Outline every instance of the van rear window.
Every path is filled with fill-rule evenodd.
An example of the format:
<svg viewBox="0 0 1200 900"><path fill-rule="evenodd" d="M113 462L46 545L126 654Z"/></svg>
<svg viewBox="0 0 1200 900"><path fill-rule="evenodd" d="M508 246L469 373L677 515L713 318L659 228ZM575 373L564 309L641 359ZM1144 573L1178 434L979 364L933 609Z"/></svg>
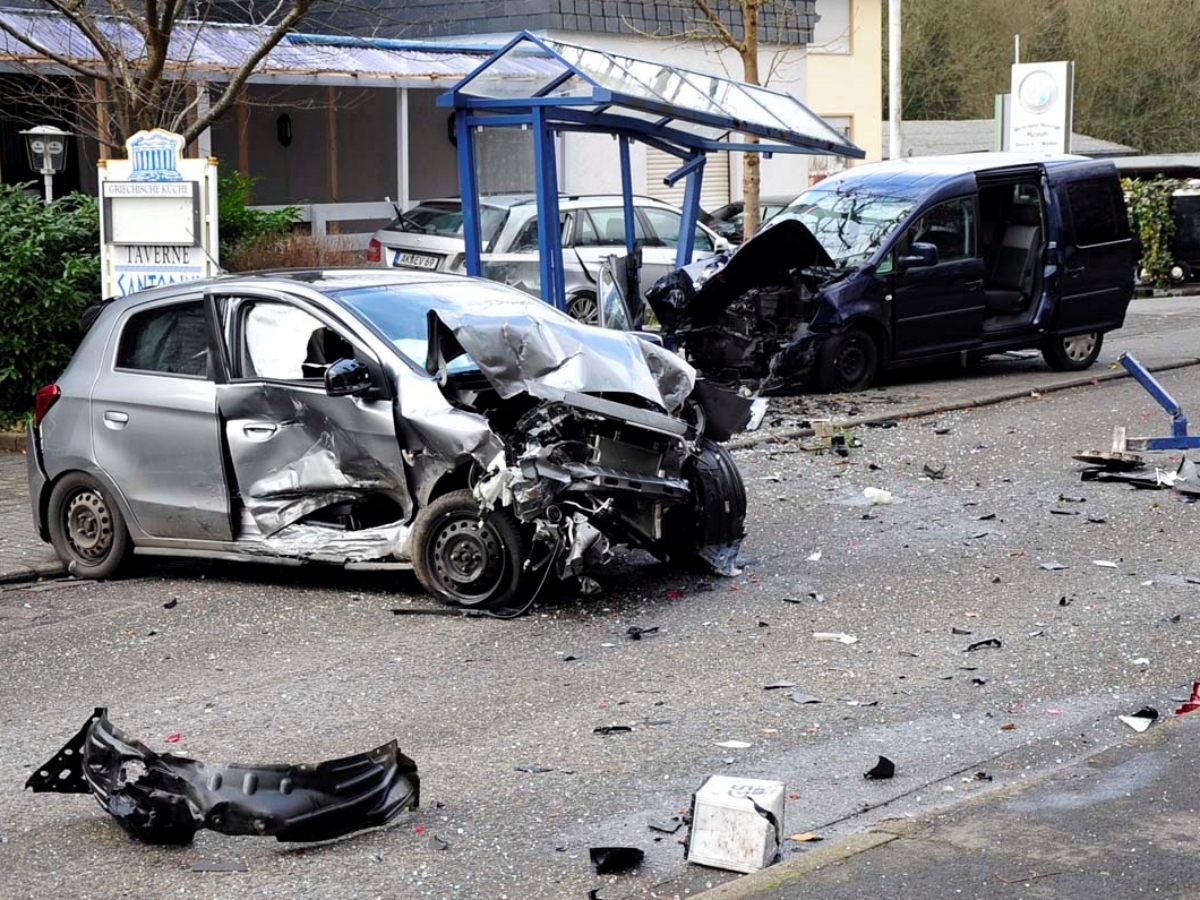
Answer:
<svg viewBox="0 0 1200 900"><path fill-rule="evenodd" d="M1104 178L1080 181L1069 184L1067 190L1076 239L1078 246L1090 246L1127 239L1129 235L1127 216L1117 179Z"/></svg>

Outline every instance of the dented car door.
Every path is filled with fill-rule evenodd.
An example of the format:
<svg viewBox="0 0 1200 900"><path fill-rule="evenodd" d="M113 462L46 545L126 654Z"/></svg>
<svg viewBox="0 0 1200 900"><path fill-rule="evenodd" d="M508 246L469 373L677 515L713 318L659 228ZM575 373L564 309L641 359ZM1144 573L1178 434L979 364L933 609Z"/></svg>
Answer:
<svg viewBox="0 0 1200 900"><path fill-rule="evenodd" d="M237 296L209 296L215 316L221 320L227 379L217 386L217 399L232 469L232 486L250 520L242 516L239 537L258 532L267 537L317 511L377 495L395 503L399 519L412 511L404 476L404 463L396 437L392 386L378 360L345 324L294 297L283 295L251 295L243 292ZM359 359L371 372L371 384L358 396L330 396L325 388L324 371L339 359Z"/></svg>

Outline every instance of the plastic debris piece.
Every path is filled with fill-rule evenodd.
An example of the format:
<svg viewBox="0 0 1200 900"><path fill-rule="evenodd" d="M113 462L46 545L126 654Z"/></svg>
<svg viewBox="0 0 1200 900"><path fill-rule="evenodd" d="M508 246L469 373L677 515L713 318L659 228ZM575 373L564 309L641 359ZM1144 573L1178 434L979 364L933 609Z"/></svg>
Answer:
<svg viewBox="0 0 1200 900"><path fill-rule="evenodd" d="M244 862L236 860L224 860L198 859L191 865L191 871L198 873L237 873L248 872L249 868Z"/></svg>
<svg viewBox="0 0 1200 900"><path fill-rule="evenodd" d="M951 628L951 634L964 636L973 634L970 630L964 629L956 626Z"/></svg>
<svg viewBox="0 0 1200 900"><path fill-rule="evenodd" d="M748 742L736 740L726 740L728 741L717 742L717 746L727 749L747 749L753 745Z"/></svg>
<svg viewBox="0 0 1200 900"><path fill-rule="evenodd" d="M167 601L162 604L164 609L172 609L177 606L179 601L177 597L172 597Z"/></svg>
<svg viewBox="0 0 1200 900"><path fill-rule="evenodd" d="M997 514L993 513L987 513L989 514L982 515L978 517L978 521L990 521L996 519Z"/></svg>
<svg viewBox="0 0 1200 900"><path fill-rule="evenodd" d="M1083 497L1067 496L1069 495L1060 494L1058 498L1059 502L1072 503L1085 503L1087 499Z"/></svg>
<svg viewBox="0 0 1200 900"><path fill-rule="evenodd" d="M1174 712L1176 716L1191 713L1200 708L1200 681L1195 681L1192 686L1190 698Z"/></svg>
<svg viewBox="0 0 1200 900"><path fill-rule="evenodd" d="M1079 512L1075 510L1053 508L1050 511L1051 514L1063 516L1080 516Z"/></svg>
<svg viewBox="0 0 1200 900"><path fill-rule="evenodd" d="M1005 731L1012 731L1016 729L1016 723L1006 723L1000 726L1000 730Z"/></svg>
<svg viewBox="0 0 1200 900"><path fill-rule="evenodd" d="M1070 568L1066 565L1054 561L1050 562L1039 563L1039 567L1048 571L1057 571Z"/></svg>
<svg viewBox="0 0 1200 900"><path fill-rule="evenodd" d="M1001 639L992 638L975 642L969 645L964 652L971 652L983 649L1000 649L1002 645Z"/></svg>
<svg viewBox="0 0 1200 900"><path fill-rule="evenodd" d="M1165 617L1161 620L1169 624L1179 624L1181 621L1181 614L1176 614L1174 615Z"/></svg>
<svg viewBox="0 0 1200 900"><path fill-rule="evenodd" d="M539 774L548 773L554 771L552 768L534 764L523 764L515 766L515 771L530 774Z"/></svg>
<svg viewBox="0 0 1200 900"><path fill-rule="evenodd" d="M893 503L893 496L889 491L873 487L868 487L864 489L863 493L867 500L876 505L884 505Z"/></svg>
<svg viewBox="0 0 1200 900"><path fill-rule="evenodd" d="M971 683L977 686L981 686L986 685L987 682L986 679L979 677L974 677L971 679Z"/></svg>
<svg viewBox="0 0 1200 900"><path fill-rule="evenodd" d="M620 725L608 725L606 726L598 726L593 729L593 733L603 735L608 735L618 733L628 733L633 731L632 726Z"/></svg>
<svg viewBox="0 0 1200 900"><path fill-rule="evenodd" d="M1058 605L1064 607L1069 606L1073 602L1074 598L1064 595L1059 598Z"/></svg>
<svg viewBox="0 0 1200 900"><path fill-rule="evenodd" d="M952 433L952 429L948 427L941 427L934 430L934 434L939 436L951 434Z"/></svg>
<svg viewBox="0 0 1200 900"><path fill-rule="evenodd" d="M666 834L674 834L684 825L682 817L678 816L673 816L666 820L661 820L647 823L650 830Z"/></svg>
<svg viewBox="0 0 1200 900"><path fill-rule="evenodd" d="M594 847L589 850L591 862L595 874L600 875L621 873L640 866L644 859L644 853L641 849L629 847Z"/></svg>
<svg viewBox="0 0 1200 900"><path fill-rule="evenodd" d="M1145 657L1140 657L1130 660L1131 664L1137 666L1142 667L1146 667L1150 665L1150 660Z"/></svg>
<svg viewBox="0 0 1200 900"><path fill-rule="evenodd" d="M641 627L637 626L630 626L627 630L627 634L633 641L641 640L643 636L656 634L659 630L658 626Z"/></svg>
<svg viewBox="0 0 1200 900"><path fill-rule="evenodd" d="M870 770L864 774L864 778L871 780L878 780L889 779L893 777L895 773L895 763L886 757L881 755L876 765Z"/></svg>
<svg viewBox="0 0 1200 900"><path fill-rule="evenodd" d="M666 592L666 598L669 600L676 600L681 599L686 596L686 591L683 589L668 589Z"/></svg>
<svg viewBox="0 0 1200 900"><path fill-rule="evenodd" d="M819 549L808 556L806 560L815 562L820 560L822 556L822 553Z"/></svg>
<svg viewBox="0 0 1200 900"><path fill-rule="evenodd" d="M790 835L789 840L799 843L818 842L823 840L823 837L813 832L812 831Z"/></svg>
<svg viewBox="0 0 1200 900"><path fill-rule="evenodd" d="M449 848L450 844L447 840L436 834L430 834L428 842L430 849L437 851L443 851Z"/></svg>
<svg viewBox="0 0 1200 900"><path fill-rule="evenodd" d="M763 690L770 690L787 689L795 687L797 683L786 680L781 680L779 681L773 682L764 686Z"/></svg>
<svg viewBox="0 0 1200 900"><path fill-rule="evenodd" d="M800 598L796 597L789 596L785 596L781 598L783 602L788 603L794 604L798 604L802 602Z"/></svg>
<svg viewBox="0 0 1200 900"><path fill-rule="evenodd" d="M820 698L810 694L802 692L795 692L790 695L790 699L794 702L800 705L817 704L822 702Z"/></svg>
<svg viewBox="0 0 1200 900"><path fill-rule="evenodd" d="M1056 716L1061 714L1061 710L1052 708L1046 710L1047 714Z"/></svg>
<svg viewBox="0 0 1200 900"><path fill-rule="evenodd" d="M1089 524L1105 524L1107 520L1103 517L1095 516L1088 516L1085 521Z"/></svg>
<svg viewBox="0 0 1200 900"><path fill-rule="evenodd" d="M808 597L818 603L823 603L826 599L824 595L820 593L816 592L809 592Z"/></svg>
<svg viewBox="0 0 1200 900"><path fill-rule="evenodd" d="M176 732L167 735L163 740L167 743L179 743L182 737L181 733Z"/></svg>
<svg viewBox="0 0 1200 900"><path fill-rule="evenodd" d="M1108 560L1093 560L1093 564L1099 567L1117 569L1120 565L1116 562Z"/></svg>
<svg viewBox="0 0 1200 900"><path fill-rule="evenodd" d="M837 642L848 645L852 645L858 641L857 637L843 633L814 632L812 636L815 640L825 642Z"/></svg>
<svg viewBox="0 0 1200 900"><path fill-rule="evenodd" d="M923 474L932 480L940 480L944 479L946 466L944 463L939 466L935 466L925 462L923 469Z"/></svg>

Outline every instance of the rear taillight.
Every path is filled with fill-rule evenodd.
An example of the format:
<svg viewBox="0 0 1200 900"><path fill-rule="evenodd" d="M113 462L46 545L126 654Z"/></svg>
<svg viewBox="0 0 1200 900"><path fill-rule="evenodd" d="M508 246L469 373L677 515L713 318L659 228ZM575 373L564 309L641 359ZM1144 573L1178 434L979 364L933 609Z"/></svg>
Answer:
<svg viewBox="0 0 1200 900"><path fill-rule="evenodd" d="M380 263L382 259L382 246L380 242L373 238L368 245L366 260L370 263Z"/></svg>
<svg viewBox="0 0 1200 900"><path fill-rule="evenodd" d="M40 425L45 416L61 396L61 391L57 384L49 384L38 390L35 395L34 414L33 422L35 427Z"/></svg>

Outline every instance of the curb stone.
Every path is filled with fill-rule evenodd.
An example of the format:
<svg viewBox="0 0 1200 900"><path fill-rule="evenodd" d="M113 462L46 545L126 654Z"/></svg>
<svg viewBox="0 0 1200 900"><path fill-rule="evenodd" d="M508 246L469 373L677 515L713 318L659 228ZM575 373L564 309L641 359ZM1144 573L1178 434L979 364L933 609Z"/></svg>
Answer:
<svg viewBox="0 0 1200 900"><path fill-rule="evenodd" d="M1017 390L1000 391L962 400L930 403L880 414L832 418L832 427L845 429L865 426L881 422L916 418L953 411L986 406L1028 397L1032 394L1047 394L1089 385L1098 382L1130 378L1130 374L1122 370L1097 373L1047 385L1027 387ZM798 426L778 431L758 433L726 442L725 447L731 451L750 448L769 442L782 442L814 435L813 428L806 426ZM1152 372L1160 372L1200 365L1200 359L1191 358L1148 368Z"/></svg>
<svg viewBox="0 0 1200 900"><path fill-rule="evenodd" d="M26 445L26 434L23 432L0 431L0 452L24 453Z"/></svg>

